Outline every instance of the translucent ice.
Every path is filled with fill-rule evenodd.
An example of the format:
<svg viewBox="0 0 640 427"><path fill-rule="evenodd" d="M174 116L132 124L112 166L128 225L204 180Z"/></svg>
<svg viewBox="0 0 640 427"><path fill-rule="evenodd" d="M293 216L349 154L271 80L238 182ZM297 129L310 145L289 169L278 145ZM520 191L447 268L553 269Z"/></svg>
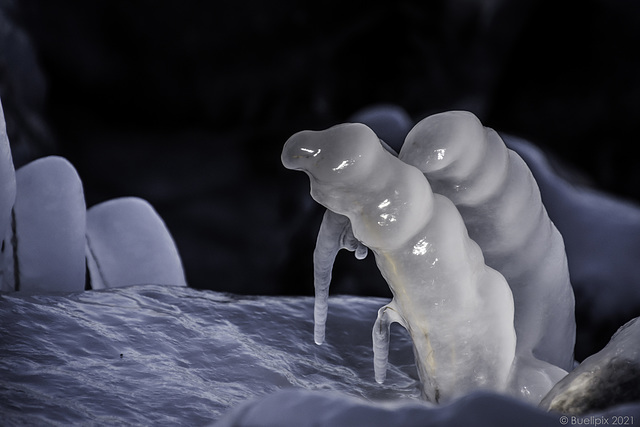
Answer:
<svg viewBox="0 0 640 427"><path fill-rule="evenodd" d="M518 361L514 373L515 386L526 396L536 392L538 401L565 373L556 366L568 371L572 368L575 337L574 300L562 236L550 220L542 203L539 189L530 171L520 156L507 148L498 134L490 128L485 128L473 114L462 111L452 111L428 117L417 124L408 134L399 156L401 160L418 168L426 175L434 191L451 199L460 211L471 238L481 246L487 264L501 272L507 280L513 293L515 305L515 326L518 339L517 350ZM540 362L548 362L546 386L534 392L531 376L539 378L546 364ZM530 360L534 356L538 361Z"/></svg>
<svg viewBox="0 0 640 427"><path fill-rule="evenodd" d="M30 292L71 291L85 290L85 260L84 256L86 213L82 184L73 166L66 160L60 157L52 156L33 161L16 171L17 192L13 211L12 226L5 240L2 289L6 291L17 290Z"/></svg>
<svg viewBox="0 0 640 427"><path fill-rule="evenodd" d="M436 402L446 401L475 389L504 390L515 353L515 335L513 327L513 299L508 286L502 275L485 265L480 247L469 238L460 214L448 198L432 193L428 182L419 170L404 163L383 149L377 136L366 126L358 124L344 124L319 132L305 131L297 133L288 140L283 150L282 161L286 168L305 171L311 180L311 197L330 210L349 218L356 239L373 251L379 268L390 287L394 297L391 303L380 310L373 332L376 379L384 379L390 323L397 321L408 330L413 340L416 363L426 399Z"/></svg>
<svg viewBox="0 0 640 427"><path fill-rule="evenodd" d="M359 259L365 258L368 252L367 247L363 245L354 237L349 219L345 216L327 210L324 215L323 220L318 234L316 246L314 252L314 283L315 293L314 316L314 339L317 344L323 344L325 335L325 329L328 307L328 300L332 271L332 266L339 250L344 249L355 252L355 256Z"/></svg>
<svg viewBox="0 0 640 427"><path fill-rule="evenodd" d="M87 226L86 247L87 261L93 289L98 289L141 284L159 284L187 286L180 258L174 242L163 221L149 203L139 198L121 198L111 200L92 207L87 211Z"/></svg>

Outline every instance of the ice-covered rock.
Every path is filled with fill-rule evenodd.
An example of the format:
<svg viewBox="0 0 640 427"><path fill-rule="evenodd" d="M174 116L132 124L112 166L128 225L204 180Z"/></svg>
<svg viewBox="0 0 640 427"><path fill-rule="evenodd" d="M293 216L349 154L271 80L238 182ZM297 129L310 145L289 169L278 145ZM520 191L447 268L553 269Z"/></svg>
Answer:
<svg viewBox="0 0 640 427"><path fill-rule="evenodd" d="M92 289L99 289L141 284L158 284L186 286L186 281L180 257L174 242L164 222L149 203L139 198L130 197L110 200L94 206L87 211L86 254Z"/></svg>
<svg viewBox="0 0 640 427"><path fill-rule="evenodd" d="M282 161L286 168L304 171L310 177L312 198L330 210L350 218L354 236L374 253L378 266L394 294L393 301L381 309L373 331L374 359L377 381L383 381L386 367L390 324L397 321L408 330L413 340L416 362L426 399L435 402L443 402L476 389L504 390L514 356L515 338L513 327L513 299L507 283L499 273L485 265L480 248L468 236L460 215L451 201L445 197L432 193L428 182L419 170L404 163L383 149L377 136L366 126L359 124L344 124L319 132L305 131L297 133L287 141L283 150Z"/></svg>
<svg viewBox="0 0 640 427"><path fill-rule="evenodd" d="M542 409L572 414L582 414L606 409L621 404L640 401L640 318L635 318L624 325L616 332L604 349L584 360L579 366L560 381L556 385L542 401L540 405Z"/></svg>
<svg viewBox="0 0 640 427"><path fill-rule="evenodd" d="M39 159L28 164L17 170L16 175L17 188L12 229L5 241L3 271L3 290L8 291L15 290L31 292L61 292L85 290L85 261L84 252L85 242L86 210L82 184L75 169L68 161L60 157L52 156Z"/></svg>

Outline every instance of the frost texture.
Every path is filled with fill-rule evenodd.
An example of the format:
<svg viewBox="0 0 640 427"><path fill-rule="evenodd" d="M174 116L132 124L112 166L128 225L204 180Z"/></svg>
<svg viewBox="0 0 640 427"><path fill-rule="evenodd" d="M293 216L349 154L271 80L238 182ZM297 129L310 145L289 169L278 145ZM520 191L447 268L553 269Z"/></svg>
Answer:
<svg viewBox="0 0 640 427"><path fill-rule="evenodd" d="M415 168L407 165L383 149L376 135L363 124L338 125L323 132L302 131L291 137L285 145L282 156L284 167L305 171L310 177L312 197L330 210L350 218L354 236L374 253L378 266L394 294L393 302L381 314L392 309L400 318L412 337L418 370L426 399L436 402L446 401L475 389L504 390L516 347L513 326L513 300L507 284L501 275L484 264L481 250L468 236L461 217L452 202L443 196L433 194L425 177ZM395 316L377 320L374 336L376 354L385 349L388 335L384 332L389 322L397 320ZM375 354L376 378L381 379L385 355Z"/></svg>
<svg viewBox="0 0 640 427"><path fill-rule="evenodd" d="M186 286L186 283L180 258L174 243L164 223L148 202L138 198L122 198L108 201L92 207L87 214L87 260L93 289L99 289L140 284L160 284Z"/></svg>
<svg viewBox="0 0 640 427"><path fill-rule="evenodd" d="M52 291L61 292L85 290L85 263L84 256L86 213L82 184L73 166L61 157L51 156L34 161L20 168L16 173L17 191L12 220L12 226L5 241L3 285L3 290L17 290L29 292L43 292Z"/></svg>

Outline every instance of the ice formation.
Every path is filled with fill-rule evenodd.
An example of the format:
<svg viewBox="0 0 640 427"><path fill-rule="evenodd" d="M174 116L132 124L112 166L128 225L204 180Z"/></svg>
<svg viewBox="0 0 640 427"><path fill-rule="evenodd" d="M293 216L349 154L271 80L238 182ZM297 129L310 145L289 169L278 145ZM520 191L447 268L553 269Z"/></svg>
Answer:
<svg viewBox="0 0 640 427"><path fill-rule="evenodd" d="M539 401L550 388L572 368L575 337L574 302L563 238L549 218L542 202L539 189L529 169L519 155L507 148L501 138L493 129L485 128L473 114L463 111L451 111L430 116L418 123L408 134L398 157L405 162L415 166L425 174L434 191L451 199L461 213L470 236L481 247L487 264L504 275L512 290L515 304L515 325L517 337L517 359L512 380L515 391Z"/></svg>
<svg viewBox="0 0 640 427"><path fill-rule="evenodd" d="M317 344L323 344L325 336L325 330L328 308L328 300L333 264L337 253L342 249L346 249L355 253L356 258L363 259L368 255L368 248L357 240L353 234L349 219L345 216L336 213L328 209L324 215L317 239L314 255L314 286L315 292L314 315L314 339Z"/></svg>
<svg viewBox="0 0 640 427"><path fill-rule="evenodd" d="M559 382L541 402L540 407L547 410L573 414L582 414L604 409L621 404L640 401L640 318L635 318L624 325L616 332L604 349L584 360L578 367Z"/></svg>
<svg viewBox="0 0 640 427"><path fill-rule="evenodd" d="M86 209L81 181L72 165L61 157L52 156L33 161L16 171L17 190L11 226L6 233L3 272L3 290L17 290L30 292L63 291L79 291L85 289L85 260L84 260Z"/></svg>
<svg viewBox="0 0 640 427"><path fill-rule="evenodd" d="M5 125L3 111L0 103L0 236L3 240L0 252L0 291L53 292L80 291L86 289L88 277L94 289L152 283L186 286L185 276L177 249L163 221L152 207L142 199L126 198L106 202L86 210L82 183L74 167L62 157L52 156L36 160L15 171Z"/></svg>
<svg viewBox="0 0 640 427"><path fill-rule="evenodd" d="M615 327L640 314L640 264L637 257L640 252L640 206L629 201L614 197L585 186L578 186L564 180L539 148L519 138L505 135L505 143L525 160L536 179L550 217L564 238L572 285L576 293L581 295L583 303L577 307L577 316L582 318L585 325L609 325L610 332L603 328L595 335L588 327L578 331L581 348L579 359L583 359L606 344L600 336L613 334Z"/></svg>
<svg viewBox="0 0 640 427"><path fill-rule="evenodd" d="M416 363L426 399L436 402L443 402L477 389L504 391L513 361L516 343L513 325L513 301L510 289L502 275L484 264L482 252L476 243L469 238L460 214L450 200L431 191L428 181L418 169L404 163L383 148L377 136L366 126L359 124L344 124L319 132L305 131L297 133L286 142L281 159L286 168L305 171L311 180L311 197L332 211L349 218L355 238L370 249L394 296L390 304L381 308L373 330L375 379L382 381L385 375L390 324L397 321L408 330L413 340Z"/></svg>
<svg viewBox="0 0 640 427"><path fill-rule="evenodd" d="M86 253L92 288L99 289L140 284L161 284L187 286L180 258L172 238L163 221L150 204L142 199L130 197L111 200L92 207L87 212L87 248Z"/></svg>

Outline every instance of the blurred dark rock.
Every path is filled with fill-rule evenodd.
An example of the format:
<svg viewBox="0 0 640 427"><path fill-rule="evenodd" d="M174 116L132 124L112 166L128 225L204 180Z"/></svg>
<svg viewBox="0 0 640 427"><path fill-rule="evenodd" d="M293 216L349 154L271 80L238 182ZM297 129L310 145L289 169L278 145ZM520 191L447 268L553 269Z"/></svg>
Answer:
<svg viewBox="0 0 640 427"><path fill-rule="evenodd" d="M54 140L46 124L44 113L45 91L45 77L38 63L35 50L30 38L24 29L15 24L9 13L9 6L11 2L0 2L0 97L2 101L14 163L17 168L35 159L55 152Z"/></svg>
<svg viewBox="0 0 640 427"><path fill-rule="evenodd" d="M588 358L559 382L552 389L539 405L542 409L571 414L582 414L591 413L618 405L640 402L640 324L636 317L618 329L604 349Z"/></svg>

